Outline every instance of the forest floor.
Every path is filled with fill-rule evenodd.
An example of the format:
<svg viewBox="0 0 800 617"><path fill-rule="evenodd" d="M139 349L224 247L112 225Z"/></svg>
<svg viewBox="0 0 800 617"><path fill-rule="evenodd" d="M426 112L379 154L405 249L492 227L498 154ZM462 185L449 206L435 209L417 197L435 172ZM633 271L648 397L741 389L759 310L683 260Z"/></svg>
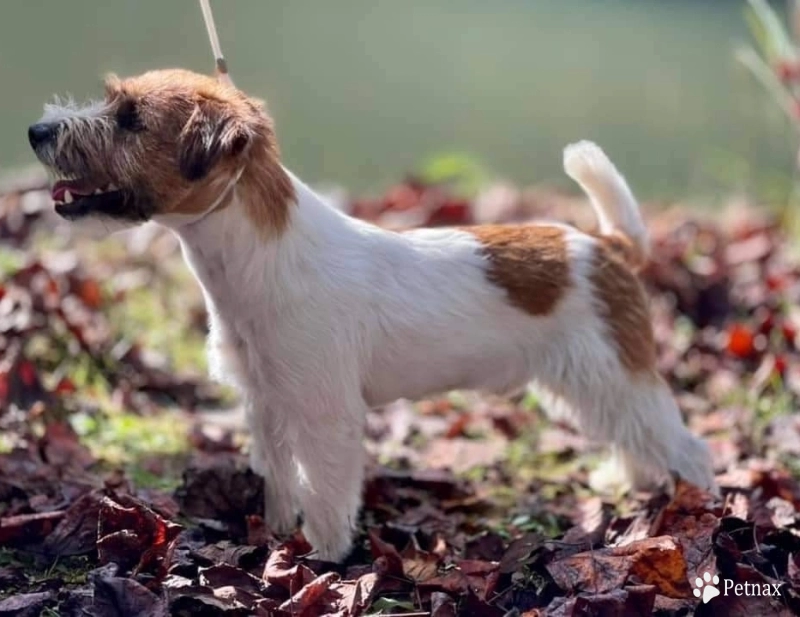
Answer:
<svg viewBox="0 0 800 617"><path fill-rule="evenodd" d="M416 403L400 401L370 414L367 421L368 477L354 551L342 565L317 561L303 537L276 538L262 521L262 481L246 467L247 438L233 394L206 381L203 348L205 317L200 291L184 267L175 238L150 225L100 241L84 239L54 215L41 176L17 177L0 198L0 616L117 615L526 615L788 615L800 613L800 416L800 264L790 233L763 209L741 203L712 218L669 207L647 217L653 236L653 261L642 275L650 291L661 370L673 388L690 427L710 443L723 496L720 500L680 482L674 497L646 495L598 496L586 480L604 453L571 428L546 421L532 396L510 400L459 392ZM408 179L375 200L339 198L342 208L386 226L463 224L553 217L591 226L589 205L554 189L493 186L472 200L459 198L445 188ZM698 598L706 571L722 593L705 604Z"/></svg>

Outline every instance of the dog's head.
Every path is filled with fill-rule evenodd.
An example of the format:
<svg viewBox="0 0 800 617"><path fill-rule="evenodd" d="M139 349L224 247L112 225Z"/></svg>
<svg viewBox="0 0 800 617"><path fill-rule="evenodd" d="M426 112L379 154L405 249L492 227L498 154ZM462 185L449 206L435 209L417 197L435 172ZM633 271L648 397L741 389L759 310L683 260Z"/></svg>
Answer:
<svg viewBox="0 0 800 617"><path fill-rule="evenodd" d="M47 105L42 119L29 128L29 140L38 158L56 176L52 191L57 213L66 219L100 218L124 227L164 215L198 215L215 206L238 177L265 200L277 200L276 204L262 204L265 210L260 216L262 226L281 225L280 213L292 196L292 185L280 163L272 123L260 102L211 77L182 70L159 70L122 80L112 75L106 79L104 100L80 106L70 102Z"/></svg>

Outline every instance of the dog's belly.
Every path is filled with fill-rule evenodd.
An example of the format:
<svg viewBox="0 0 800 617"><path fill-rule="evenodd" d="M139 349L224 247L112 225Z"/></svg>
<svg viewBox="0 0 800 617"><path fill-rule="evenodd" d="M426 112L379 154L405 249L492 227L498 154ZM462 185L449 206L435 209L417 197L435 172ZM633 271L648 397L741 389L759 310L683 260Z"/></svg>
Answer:
<svg viewBox="0 0 800 617"><path fill-rule="evenodd" d="M417 353L392 355L374 360L364 382L363 393L369 406L374 407L386 404L401 398L416 400L432 395L459 389L480 390L504 393L524 385L531 377L530 368L521 350L512 346L499 350L487 346L482 349L419 349Z"/></svg>

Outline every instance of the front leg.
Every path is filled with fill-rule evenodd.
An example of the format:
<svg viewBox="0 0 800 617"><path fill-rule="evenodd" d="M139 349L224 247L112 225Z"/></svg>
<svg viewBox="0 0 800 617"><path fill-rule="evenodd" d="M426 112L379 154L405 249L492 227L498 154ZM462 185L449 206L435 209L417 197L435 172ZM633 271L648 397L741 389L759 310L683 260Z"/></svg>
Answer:
<svg viewBox="0 0 800 617"><path fill-rule="evenodd" d="M299 433L295 449L300 479L298 496L304 519L304 534L316 551L318 559L330 561L340 561L349 553L361 503L364 472L363 426L367 407L359 395L349 400L328 401L315 411L316 417L305 424L304 430Z"/></svg>
<svg viewBox="0 0 800 617"><path fill-rule="evenodd" d="M292 456L287 436L285 412L266 397L251 390L250 383L258 380L241 359L241 351L245 346L245 341L219 319L217 310L211 298L204 290L206 305L210 318L207 345L210 374L213 379L235 387L242 397L251 438L250 449L250 467L265 479L265 520L273 532L280 534L290 533L296 528L298 511L296 495L297 491L297 468Z"/></svg>
<svg viewBox="0 0 800 617"><path fill-rule="evenodd" d="M297 504L298 474L291 447L286 435L285 422L275 411L264 405L247 405L248 423L251 430L250 461L251 468L264 478L265 490L265 521L274 533L281 534L288 534L296 529L299 509Z"/></svg>

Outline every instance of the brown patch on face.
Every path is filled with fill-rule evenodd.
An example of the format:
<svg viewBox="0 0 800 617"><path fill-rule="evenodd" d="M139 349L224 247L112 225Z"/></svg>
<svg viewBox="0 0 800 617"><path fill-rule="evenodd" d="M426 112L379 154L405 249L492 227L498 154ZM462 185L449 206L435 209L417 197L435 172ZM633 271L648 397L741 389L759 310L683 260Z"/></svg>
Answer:
<svg viewBox="0 0 800 617"><path fill-rule="evenodd" d="M130 208L146 211L148 216L175 214L201 214L223 196L241 169L236 191L249 218L264 235L280 234L288 224L290 207L295 200L293 184L282 167L272 121L259 101L212 77L178 69L153 71L122 80L112 75L106 81L105 113L90 124L84 124L71 146L80 156L80 175L119 186L126 192ZM227 197L218 207L227 207L234 201Z"/></svg>
<svg viewBox="0 0 800 617"><path fill-rule="evenodd" d="M533 315L540 316L551 313L569 285L569 265L564 231L557 227L542 225L516 226L487 225L462 228L474 235L483 245L482 251L490 261L487 276L492 283L505 289L512 304Z"/></svg>
<svg viewBox="0 0 800 617"><path fill-rule="evenodd" d="M250 167L246 168L238 185L240 195L244 203L245 212L256 227L267 235L280 235L289 224L290 208L296 201L295 190L290 178L280 165L271 165L267 163L271 152L262 152L260 157L256 152L251 155L249 163Z"/></svg>
<svg viewBox="0 0 800 617"><path fill-rule="evenodd" d="M631 372L650 372L655 365L656 351L646 293L640 282L615 245L602 241L597 244L595 254L591 265L592 271L590 278L594 286L602 311L602 317L606 322L618 349L620 361Z"/></svg>

